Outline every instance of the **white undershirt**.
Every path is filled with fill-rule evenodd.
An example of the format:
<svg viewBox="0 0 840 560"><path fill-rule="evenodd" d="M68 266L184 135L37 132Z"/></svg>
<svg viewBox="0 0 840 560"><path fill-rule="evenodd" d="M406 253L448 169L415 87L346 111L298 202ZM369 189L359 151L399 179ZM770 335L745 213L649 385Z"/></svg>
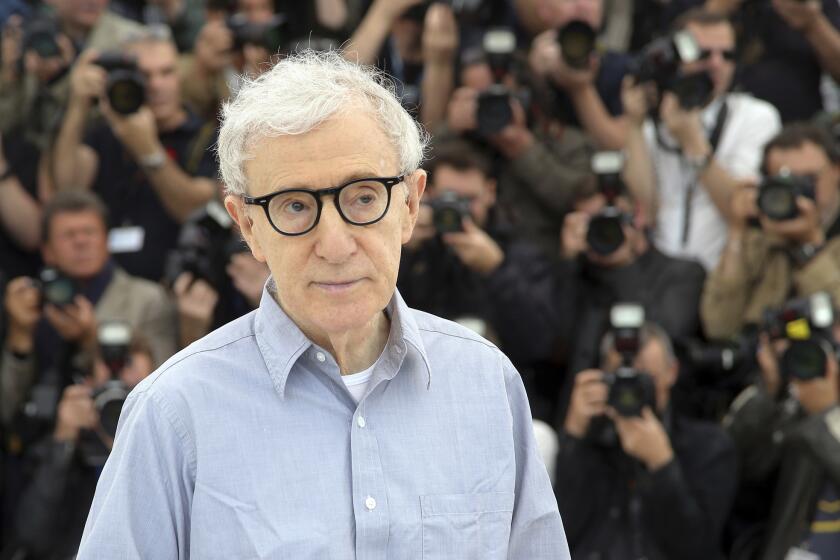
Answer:
<svg viewBox="0 0 840 560"><path fill-rule="evenodd" d="M354 374L343 375L341 378L357 405L367 392L367 391L374 369L381 358L381 355L372 366L365 370Z"/></svg>

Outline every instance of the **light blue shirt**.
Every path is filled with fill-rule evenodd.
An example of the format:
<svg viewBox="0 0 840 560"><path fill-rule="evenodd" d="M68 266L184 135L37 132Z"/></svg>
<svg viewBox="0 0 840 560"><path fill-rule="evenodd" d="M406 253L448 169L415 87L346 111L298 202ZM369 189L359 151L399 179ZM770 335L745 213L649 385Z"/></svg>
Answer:
<svg viewBox="0 0 840 560"><path fill-rule="evenodd" d="M535 444L529 407L521 380L513 365L494 345L454 323L408 308L398 293L390 303L391 330L385 351L375 366L366 396L356 406L331 355L307 339L266 290L257 310L225 326L178 353L132 391L122 413L114 447L101 476L82 539L78 559L214 559L423 560L569 559L568 547L553 491Z"/></svg>

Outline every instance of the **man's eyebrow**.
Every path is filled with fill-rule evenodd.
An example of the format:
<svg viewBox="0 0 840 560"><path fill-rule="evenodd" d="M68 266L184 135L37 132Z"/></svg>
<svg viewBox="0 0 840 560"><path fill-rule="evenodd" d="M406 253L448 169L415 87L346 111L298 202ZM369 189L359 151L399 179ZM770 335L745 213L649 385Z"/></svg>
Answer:
<svg viewBox="0 0 840 560"><path fill-rule="evenodd" d="M273 190L303 189L320 190L331 188L343 185L356 180L370 178L383 177L386 175L381 175L372 170L359 170L346 174L340 181L333 185L321 184L310 184L299 181L290 181L281 179L280 181L273 182Z"/></svg>

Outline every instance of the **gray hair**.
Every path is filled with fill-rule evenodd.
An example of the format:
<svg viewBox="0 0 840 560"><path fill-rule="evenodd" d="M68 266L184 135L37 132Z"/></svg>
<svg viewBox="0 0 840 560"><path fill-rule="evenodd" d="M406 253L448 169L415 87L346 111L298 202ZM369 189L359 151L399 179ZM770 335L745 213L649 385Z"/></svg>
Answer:
<svg viewBox="0 0 840 560"><path fill-rule="evenodd" d="M669 364L673 364L677 362L677 358L670 337L662 327L655 323L649 322L645 322L640 329L639 338L640 350L651 341L655 340L659 342L665 354L665 358ZM600 349L601 364L605 363L609 355L615 344L615 336L612 331L608 331L602 339Z"/></svg>
<svg viewBox="0 0 840 560"><path fill-rule="evenodd" d="M253 156L250 152L258 141L270 137L305 134L334 115L356 103L369 109L395 148L400 167L399 174L408 174L419 168L429 141L428 135L399 103L392 80L376 69L346 60L338 51L320 52L307 49L283 59L258 78L243 78L243 84L237 95L222 106L221 125L217 147L221 176L228 193L241 195L247 193L244 163Z"/></svg>

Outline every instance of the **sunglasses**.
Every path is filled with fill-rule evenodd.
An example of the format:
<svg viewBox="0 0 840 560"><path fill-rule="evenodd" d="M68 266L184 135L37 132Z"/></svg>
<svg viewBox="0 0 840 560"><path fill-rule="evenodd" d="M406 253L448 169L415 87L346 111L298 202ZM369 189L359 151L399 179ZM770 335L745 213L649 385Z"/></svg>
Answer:
<svg viewBox="0 0 840 560"><path fill-rule="evenodd" d="M735 49L701 49L699 52L698 60L705 61L710 59L713 53L717 52L721 54L724 59L728 61L735 61L736 57L736 53Z"/></svg>

